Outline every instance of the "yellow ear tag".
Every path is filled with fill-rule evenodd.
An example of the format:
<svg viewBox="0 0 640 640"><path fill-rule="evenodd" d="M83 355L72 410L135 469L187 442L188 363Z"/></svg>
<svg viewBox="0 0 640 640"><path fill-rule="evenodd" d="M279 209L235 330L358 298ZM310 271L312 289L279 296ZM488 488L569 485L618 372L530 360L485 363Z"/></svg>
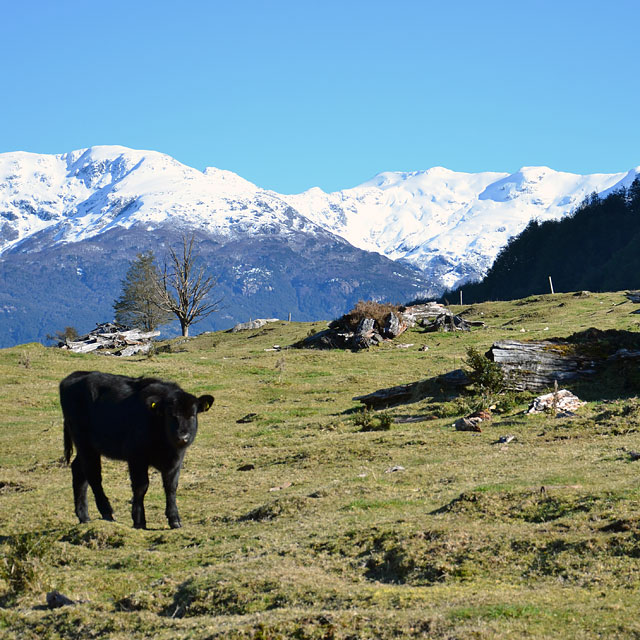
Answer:
<svg viewBox="0 0 640 640"><path fill-rule="evenodd" d="M153 409L155 408L157 404L156 402L152 402L151 404L151 408Z"/></svg>

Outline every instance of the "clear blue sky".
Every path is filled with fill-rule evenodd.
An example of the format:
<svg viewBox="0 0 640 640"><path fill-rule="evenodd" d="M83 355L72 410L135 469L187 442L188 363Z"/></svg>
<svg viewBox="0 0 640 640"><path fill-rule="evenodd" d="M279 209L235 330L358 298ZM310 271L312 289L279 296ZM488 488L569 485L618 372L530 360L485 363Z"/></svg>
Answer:
<svg viewBox="0 0 640 640"><path fill-rule="evenodd" d="M443 1L311 0L109 1L26 0L2 2L0 28L0 152L22 150L55 154L102 143L162 151L199 170L211 165L234 171L263 187L291 194L317 185L328 191L353 186L384 170L418 170L440 165L459 171L514 171L524 165L543 165L578 173L623 171L640 164L640 84L638 80L640 1Z"/></svg>

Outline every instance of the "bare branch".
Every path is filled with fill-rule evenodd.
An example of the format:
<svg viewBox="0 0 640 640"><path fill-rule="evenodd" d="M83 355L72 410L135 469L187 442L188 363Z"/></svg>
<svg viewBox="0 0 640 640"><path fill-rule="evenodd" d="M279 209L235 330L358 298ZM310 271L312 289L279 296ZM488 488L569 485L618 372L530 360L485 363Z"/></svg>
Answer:
<svg viewBox="0 0 640 640"><path fill-rule="evenodd" d="M222 299L212 300L210 294L218 283L217 279L206 275L204 267L196 268L195 263L198 256L193 254L194 236L188 240L183 234L182 241L182 255L178 255L174 248L170 248L169 252L173 270L168 270L166 262L158 286L159 300L157 306L174 314L180 322L183 335L188 335L189 326L197 321L206 317L219 310Z"/></svg>

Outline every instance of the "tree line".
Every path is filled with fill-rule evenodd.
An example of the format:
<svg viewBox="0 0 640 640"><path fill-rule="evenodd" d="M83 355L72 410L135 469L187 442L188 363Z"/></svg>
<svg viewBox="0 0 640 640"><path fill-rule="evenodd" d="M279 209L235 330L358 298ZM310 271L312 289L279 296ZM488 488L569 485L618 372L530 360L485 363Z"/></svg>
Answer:
<svg viewBox="0 0 640 640"><path fill-rule="evenodd" d="M583 290L608 291L640 287L640 176L636 178L629 188L621 188L602 198L595 193L587 197L571 215L558 221L531 221L519 235L512 238L500 252L483 280L448 292L442 297L451 302L458 301L461 288L465 304L490 300L510 300L550 292L549 279L551 275L555 292L562 292Z"/></svg>

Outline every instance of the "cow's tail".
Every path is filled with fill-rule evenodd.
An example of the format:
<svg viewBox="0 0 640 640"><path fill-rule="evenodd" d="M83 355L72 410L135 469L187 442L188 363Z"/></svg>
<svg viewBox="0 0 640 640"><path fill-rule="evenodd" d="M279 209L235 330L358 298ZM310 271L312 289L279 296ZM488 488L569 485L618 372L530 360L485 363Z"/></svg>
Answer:
<svg viewBox="0 0 640 640"><path fill-rule="evenodd" d="M65 419L63 428L64 436L64 458L67 465L70 463L71 456L73 449L73 444L68 425Z"/></svg>

